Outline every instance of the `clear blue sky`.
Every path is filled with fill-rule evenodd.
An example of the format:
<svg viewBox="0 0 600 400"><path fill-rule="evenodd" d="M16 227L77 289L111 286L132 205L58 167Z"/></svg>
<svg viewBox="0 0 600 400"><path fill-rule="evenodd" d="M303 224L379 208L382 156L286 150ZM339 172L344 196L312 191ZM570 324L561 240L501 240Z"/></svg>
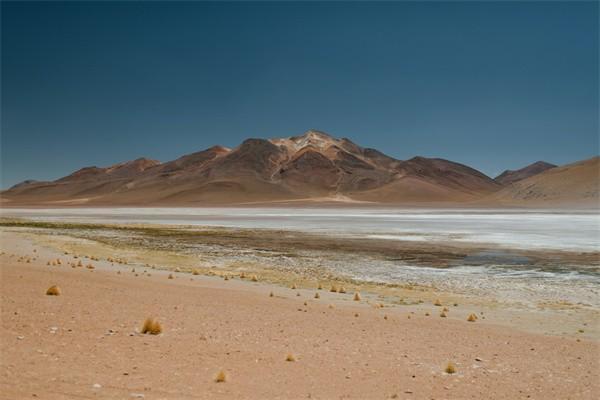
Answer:
<svg viewBox="0 0 600 400"><path fill-rule="evenodd" d="M446 158L470 165L490 175L540 160L562 164L598 154L598 2L341 3L264 3L84 2L64 3L2 2L2 127L2 188L26 179L53 180L85 165L103 166L143 156L164 161L217 144L233 147L246 138L290 136L314 127L404 160L416 155Z"/></svg>

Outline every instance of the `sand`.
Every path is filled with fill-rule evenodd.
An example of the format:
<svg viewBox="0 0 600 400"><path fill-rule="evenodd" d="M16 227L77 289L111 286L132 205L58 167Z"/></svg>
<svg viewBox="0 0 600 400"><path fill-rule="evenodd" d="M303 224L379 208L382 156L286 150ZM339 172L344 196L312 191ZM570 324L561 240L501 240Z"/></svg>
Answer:
<svg viewBox="0 0 600 400"><path fill-rule="evenodd" d="M226 281L222 278L173 272L175 279L167 279L169 272L122 265L83 259L83 264L93 263L96 269L72 268L66 263L74 259L47 247L39 247L23 236L2 231L0 247L6 254L0 256L2 320L0 334L0 399L40 398L44 399L89 398L201 399L205 398L282 399L367 399L516 398L593 399L600 394L598 379L599 338L580 335L554 336L532 333L478 319L475 323L465 321L471 310L451 306L447 318L439 318L440 307L429 306L430 317L421 308L406 306L376 308L366 300L352 301L353 293L341 294L321 290L319 299L314 299L315 289L299 290L236 278ZM146 317L154 317L162 324L163 333L155 336L138 333ZM46 296L47 288L57 284L63 293L59 296ZM457 367L454 375L443 372L450 361ZM47 266L47 261L61 257L61 266ZM226 382L214 382L221 369L226 374ZM17 260L19 256L37 257L29 262ZM290 353L296 361L285 361Z"/></svg>

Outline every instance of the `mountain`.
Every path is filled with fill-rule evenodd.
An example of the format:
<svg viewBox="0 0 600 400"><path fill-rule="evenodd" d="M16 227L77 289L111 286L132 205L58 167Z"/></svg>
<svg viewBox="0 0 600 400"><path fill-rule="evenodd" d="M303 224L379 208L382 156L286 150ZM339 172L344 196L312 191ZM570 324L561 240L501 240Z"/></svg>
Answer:
<svg viewBox="0 0 600 400"><path fill-rule="evenodd" d="M0 193L3 206L32 205L38 206L103 205L142 206L147 205L186 206L221 205L285 202L366 202L390 204L443 204L473 202L504 190L502 184L470 167L444 159L417 157L407 160L397 160L374 149L364 148L345 138L337 139L321 131L310 130L301 135L274 139L249 138L233 149L216 146L163 163L143 158L103 168L86 167L53 182L25 182Z"/></svg>
<svg viewBox="0 0 600 400"><path fill-rule="evenodd" d="M526 204L540 206L583 206L596 207L600 206L599 192L600 188L600 157L593 158L562 166L548 169L543 172L515 182L488 197L487 201L496 204L502 204L521 205Z"/></svg>
<svg viewBox="0 0 600 400"><path fill-rule="evenodd" d="M508 185L515 182L528 178L532 176L540 173L557 166L543 161L538 161L518 170L506 170L501 174L493 179L497 182L503 185Z"/></svg>

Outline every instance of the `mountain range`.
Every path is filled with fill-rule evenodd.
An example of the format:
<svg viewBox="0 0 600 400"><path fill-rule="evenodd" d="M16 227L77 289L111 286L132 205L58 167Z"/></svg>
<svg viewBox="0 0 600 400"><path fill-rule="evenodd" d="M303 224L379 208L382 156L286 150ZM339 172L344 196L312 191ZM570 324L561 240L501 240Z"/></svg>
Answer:
<svg viewBox="0 0 600 400"><path fill-rule="evenodd" d="M415 205L435 204L514 205L552 206L557 205L597 206L599 198L599 157L560 167L540 161L515 171L508 170L494 179L470 167L444 159L419 157L403 160L392 158L375 149L364 148L345 138L338 139L318 130L310 130L299 136L271 139L248 139L233 149L217 146L165 162L142 158L106 167L85 167L55 181L45 182L28 180L0 193L2 206L142 206L149 205L184 206L338 202L366 204L371 203Z"/></svg>

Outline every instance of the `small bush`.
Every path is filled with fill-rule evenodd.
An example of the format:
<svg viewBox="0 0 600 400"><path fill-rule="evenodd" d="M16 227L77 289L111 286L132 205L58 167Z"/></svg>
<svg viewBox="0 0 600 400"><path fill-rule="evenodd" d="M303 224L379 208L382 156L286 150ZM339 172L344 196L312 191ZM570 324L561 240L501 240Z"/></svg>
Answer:
<svg viewBox="0 0 600 400"><path fill-rule="evenodd" d="M46 294L46 295L57 296L61 295L61 291L59 287L55 285L54 285L47 289Z"/></svg>
<svg viewBox="0 0 600 400"><path fill-rule="evenodd" d="M224 371L222 370L220 371L219 371L215 377L215 382L220 383L222 383L226 381L226 375Z"/></svg>
<svg viewBox="0 0 600 400"><path fill-rule="evenodd" d="M449 362L446 367L444 371L448 374L454 374L456 372L456 368L453 363Z"/></svg>
<svg viewBox="0 0 600 400"><path fill-rule="evenodd" d="M162 327L161 325L156 319L152 318L147 318L144 322L143 327L142 325L141 333L146 334L158 335L158 334L162 333Z"/></svg>

